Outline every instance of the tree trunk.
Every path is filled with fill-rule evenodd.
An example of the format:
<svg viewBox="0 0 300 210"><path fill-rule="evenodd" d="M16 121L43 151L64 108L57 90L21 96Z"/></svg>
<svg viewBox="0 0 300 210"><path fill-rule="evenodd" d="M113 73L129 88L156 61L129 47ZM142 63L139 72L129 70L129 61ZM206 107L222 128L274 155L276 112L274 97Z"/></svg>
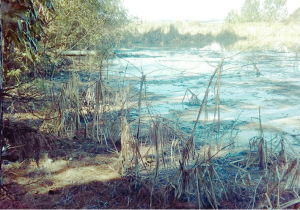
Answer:
<svg viewBox="0 0 300 210"><path fill-rule="evenodd" d="M2 6L1 2L3 1L0 1L0 50L1 48L0 53L0 126L0 149L0 200L1 200L3 180L2 163L2 157L3 139L4 141L3 134L4 125L3 122L3 99L4 81L3 68L3 64L2 45L3 34L2 23Z"/></svg>

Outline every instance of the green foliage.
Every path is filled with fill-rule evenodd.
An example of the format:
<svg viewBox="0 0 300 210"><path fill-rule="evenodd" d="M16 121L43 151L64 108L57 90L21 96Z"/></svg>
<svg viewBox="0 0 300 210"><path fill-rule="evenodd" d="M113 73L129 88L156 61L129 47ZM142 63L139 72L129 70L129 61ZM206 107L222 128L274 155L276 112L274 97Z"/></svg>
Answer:
<svg viewBox="0 0 300 210"><path fill-rule="evenodd" d="M269 22L282 21L286 20L287 16L287 0L265 0L263 6L264 4L264 20Z"/></svg>
<svg viewBox="0 0 300 210"><path fill-rule="evenodd" d="M36 76L40 73L43 75L51 75L57 66L54 61L60 62L63 59L59 52L66 50L76 50L81 49L92 50L96 50L101 54L105 54L123 38L123 26L129 23L126 12L123 8L120 0L103 0L99 1L89 0L21 0L17 1L11 0L2 1L4 37L4 48L3 52L4 62L4 74L6 86L12 85L32 76ZM50 55L50 59L45 59L45 54Z"/></svg>
<svg viewBox="0 0 300 210"><path fill-rule="evenodd" d="M300 7L294 11L289 17L288 19L292 21L300 21Z"/></svg>
<svg viewBox="0 0 300 210"><path fill-rule="evenodd" d="M226 23L250 22L259 22L263 21L266 22L270 22L281 21L286 20L287 16L287 6L286 4L287 0L264 0L263 6L261 10L260 5L260 0L245 0L245 1L241 9L240 16L237 11L231 10L228 14L225 20Z"/></svg>
<svg viewBox="0 0 300 210"><path fill-rule="evenodd" d="M53 12L53 6L51 0L28 0L16 1L10 0L8 1L2 1L2 7L4 8L2 11L3 33L4 37L3 53L4 75L6 85L14 84L16 82L20 82L21 77L31 72L31 68L39 60L38 51L38 42L40 41L43 34L43 29L48 13Z"/></svg>
<svg viewBox="0 0 300 210"><path fill-rule="evenodd" d="M231 10L228 14L226 18L225 17L225 22L228 23L235 23L239 22L240 18L240 17L237 11L235 10Z"/></svg>
<svg viewBox="0 0 300 210"><path fill-rule="evenodd" d="M53 21L49 25L46 36L44 38L45 50L56 52L68 50L98 50L107 51L106 49L113 46L121 40L123 35L123 26L129 22L127 16L127 14L119 0L105 0L101 1L87 0L53 0L57 15Z"/></svg>
<svg viewBox="0 0 300 210"><path fill-rule="evenodd" d="M260 1L258 0L245 0L245 1L241 9L241 14L240 18L241 22L257 22L261 20L260 3Z"/></svg>

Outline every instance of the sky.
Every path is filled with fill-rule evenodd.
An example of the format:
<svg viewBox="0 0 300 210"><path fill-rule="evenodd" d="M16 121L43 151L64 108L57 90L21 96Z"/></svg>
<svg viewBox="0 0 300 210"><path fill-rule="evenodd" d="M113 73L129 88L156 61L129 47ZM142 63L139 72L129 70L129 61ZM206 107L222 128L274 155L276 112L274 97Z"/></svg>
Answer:
<svg viewBox="0 0 300 210"><path fill-rule="evenodd" d="M224 20L231 9L240 10L245 0L124 0L124 5L128 10L130 15L139 17L142 21L157 20ZM300 0L287 0L287 5L289 14L291 13L299 7L300 7Z"/></svg>

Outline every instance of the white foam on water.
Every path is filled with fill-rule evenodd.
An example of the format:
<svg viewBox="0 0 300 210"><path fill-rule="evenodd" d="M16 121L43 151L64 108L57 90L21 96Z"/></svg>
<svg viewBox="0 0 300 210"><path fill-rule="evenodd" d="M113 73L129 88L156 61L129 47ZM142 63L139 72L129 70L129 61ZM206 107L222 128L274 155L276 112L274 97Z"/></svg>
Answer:
<svg viewBox="0 0 300 210"><path fill-rule="evenodd" d="M258 120L259 114L259 107L261 107L261 117L263 127L269 136L277 133L295 135L300 133L300 77L299 64L294 61L295 54L289 51L283 46L277 46L277 51L258 52L244 52L236 56L232 59L225 59L221 76L220 103L221 120L235 120L239 115L239 121L251 123ZM187 89L191 90L202 101L209 79L222 57L231 56L233 52L227 52L219 45L215 43L211 45L203 48L199 48L176 50L164 50L154 49L134 52L134 54L145 54L149 57L137 58L125 58L115 68L123 68L127 66L126 73L141 77L142 73L147 77L147 91L152 92L163 97L151 104L151 110L164 116L170 116L169 110L175 110L180 112L181 119L191 123L196 119L199 110L199 106L189 106L187 101L181 102ZM257 127L253 128L239 127L240 131L236 137L241 145L246 144L253 135L257 135ZM208 105L214 108L214 86L216 87L216 79L214 79L209 92ZM257 59L257 64L260 74L256 72L253 64L246 59L253 56ZM210 108L208 121L213 121L213 108ZM138 70L127 62L134 64L140 70Z"/></svg>

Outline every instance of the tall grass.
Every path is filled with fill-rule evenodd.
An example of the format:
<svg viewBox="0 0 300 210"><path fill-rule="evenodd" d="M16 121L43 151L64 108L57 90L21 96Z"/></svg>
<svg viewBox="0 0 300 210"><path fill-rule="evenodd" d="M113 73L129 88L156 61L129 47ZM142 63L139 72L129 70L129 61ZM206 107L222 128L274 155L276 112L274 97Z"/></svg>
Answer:
<svg viewBox="0 0 300 210"><path fill-rule="evenodd" d="M238 36L247 37L247 40L242 40L233 44L233 45L228 48L230 50L241 50L249 47L249 45L255 43L260 43L252 47L249 49L256 50L274 50L274 45L277 51L283 50L285 49L277 49L281 46L286 46L289 50L294 52L298 51L300 35L299 31L300 27L300 23L295 22L275 23L267 23L261 22L263 23L248 23L240 24L242 23L224 25L224 27L232 28Z"/></svg>
<svg viewBox="0 0 300 210"><path fill-rule="evenodd" d="M291 51L296 52L299 47L300 35L299 31L300 23L296 22L274 23L267 23L263 22L255 23L238 23L234 24L216 23L201 23L196 21L184 22L179 21L173 22L162 22L156 21L154 22L146 22L138 24L134 23L129 28L128 33L123 42L123 44L129 47L141 44L160 46L195 47L204 45L216 41L225 46L227 50L234 50L238 51L249 47L249 45L259 41L259 44L250 48L250 50L271 50L278 45L286 46Z"/></svg>

